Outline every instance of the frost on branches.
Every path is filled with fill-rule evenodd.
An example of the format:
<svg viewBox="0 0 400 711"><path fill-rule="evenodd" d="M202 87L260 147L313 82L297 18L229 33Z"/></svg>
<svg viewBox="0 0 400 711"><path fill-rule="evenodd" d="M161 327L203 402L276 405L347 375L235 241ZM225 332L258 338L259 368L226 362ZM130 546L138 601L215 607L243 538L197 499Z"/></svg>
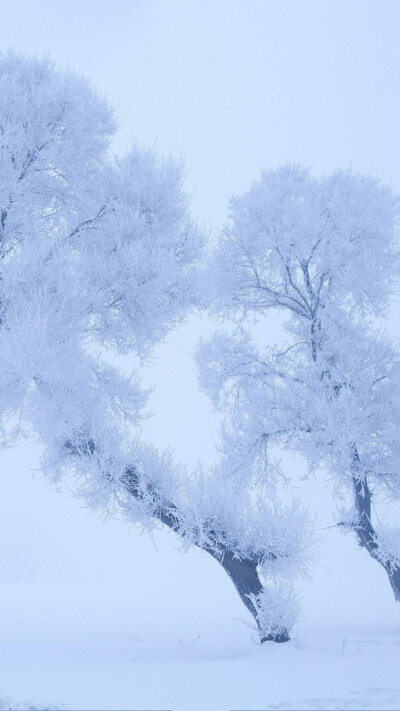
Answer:
<svg viewBox="0 0 400 711"><path fill-rule="evenodd" d="M398 229L399 223L399 198L377 180L348 171L339 171L327 177L315 178L301 166L289 164L278 169L263 172L260 181L241 197L234 197L230 204L230 219L214 255L212 266L214 289L212 308L217 314L234 318L235 331L217 333L210 341L201 344L198 355L202 382L216 406L227 412L223 467L225 477L246 485L250 474L273 483L279 473L272 457L275 446L303 454L311 470L326 467L336 479L338 491L348 499L349 510L338 522L355 532L361 546L386 570L396 599L400 601L400 563L399 532L373 522L372 497L393 501L400 496L400 360L397 346L381 327L391 297L398 287L399 267ZM271 309L280 309L286 316L287 347L260 348L245 325L249 316L259 318Z"/></svg>
<svg viewBox="0 0 400 711"><path fill-rule="evenodd" d="M181 164L137 147L122 157L112 156L109 143L116 128L111 108L81 76L56 69L54 64L9 53L0 57L0 349L2 365L0 377L1 433L3 447L16 441L21 434L37 437L44 445L43 469L51 479L74 474L79 492L91 507L120 512L147 529L161 522L177 533L184 545L195 544L211 554L229 574L241 598L255 618L262 638L287 640L287 625L267 619L264 590L259 576L272 566L289 568L301 545L301 521L290 512L265 514L265 507L254 501L248 488L223 484L217 473L199 470L190 476L164 453L159 453L140 440L140 427L147 398L136 373L128 379L110 362L109 353L131 353L142 361L199 300L196 271L203 256L203 237L190 217Z"/></svg>

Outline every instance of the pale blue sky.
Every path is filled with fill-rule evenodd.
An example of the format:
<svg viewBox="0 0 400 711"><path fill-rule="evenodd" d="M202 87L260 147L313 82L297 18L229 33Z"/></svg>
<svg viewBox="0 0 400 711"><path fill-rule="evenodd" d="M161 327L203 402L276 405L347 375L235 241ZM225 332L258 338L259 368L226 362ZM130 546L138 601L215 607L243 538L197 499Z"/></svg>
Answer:
<svg viewBox="0 0 400 711"><path fill-rule="evenodd" d="M228 195L246 190L264 165L277 165L289 159L304 162L320 173L347 166L379 176L400 190L400 2L396 0L0 0L1 24L0 48L48 54L57 62L84 72L116 107L121 127L114 146L120 150L136 139L147 144L157 142L161 151L183 154L189 172L188 185L194 190L193 209L195 215L217 230L225 220ZM190 467L201 457L213 459L216 421L211 419L207 401L197 393L190 352L199 333L209 328L197 324L171 335L168 346L160 347L157 363L145 374L149 384L158 383L152 402L158 416L147 424L149 435L162 446L171 445ZM171 418L171 400L175 403L175 416Z"/></svg>
<svg viewBox="0 0 400 711"><path fill-rule="evenodd" d="M197 188L193 205L198 216L218 227L225 217L226 195L245 190L263 165L276 165L290 159L310 164L319 172L352 165L354 169L378 175L400 188L398 131L400 123L400 2L391 0L0 0L2 27L0 46L4 49L11 45L20 50L49 53L58 62L82 70L118 107L121 131L116 144L126 146L134 137L149 144L157 140L162 151L184 154L190 174L189 183Z"/></svg>
<svg viewBox="0 0 400 711"><path fill-rule="evenodd" d="M57 62L84 72L117 108L120 125L115 148L125 148L135 138L147 144L157 141L161 151L184 155L189 173L188 184L194 191L193 212L217 230L225 220L227 196L246 190L264 165L277 165L289 159L312 165L317 173L350 166L357 170L377 175L400 190L400 0L0 0L1 22L0 48L48 54ZM158 383L152 404L158 415L146 425L150 436L162 446L172 445L179 457L192 467L199 457L213 459L216 421L211 418L207 400L197 393L190 352L200 331L207 332L209 325L196 323L170 336L169 345L160 347L156 364L145 373L149 384ZM176 411L171 418L171 401Z"/></svg>
<svg viewBox="0 0 400 711"><path fill-rule="evenodd" d="M160 150L184 155L189 172L189 186L196 189L192 204L195 215L219 229L225 218L227 195L246 190L264 165L277 165L291 158L314 166L316 173L351 166L357 170L378 175L400 190L400 0L0 0L0 48L48 54L57 62L82 71L116 105L121 129L115 144L119 150L135 139L149 144L157 140ZM55 496L47 484L29 479L37 462L29 447L1 454L0 513L2 536L16 542L0 552L2 575L17 574L13 567L21 565L21 577L67 565L86 568L91 540L99 540L99 556L104 557L108 539L111 561L114 537L84 520L79 503ZM206 398L198 393L190 352L199 334L208 330L210 324L196 320L174 334L158 351L158 360L145 374L147 384L156 384L152 405L157 414L146 424L146 432L156 445L171 446L190 468L200 458L212 462L217 434L217 418L212 417ZM80 551L62 544L63 536L69 536L73 525ZM137 550L147 550L146 543L136 541ZM122 538L122 525L112 535ZM20 544L21 558L14 551Z"/></svg>

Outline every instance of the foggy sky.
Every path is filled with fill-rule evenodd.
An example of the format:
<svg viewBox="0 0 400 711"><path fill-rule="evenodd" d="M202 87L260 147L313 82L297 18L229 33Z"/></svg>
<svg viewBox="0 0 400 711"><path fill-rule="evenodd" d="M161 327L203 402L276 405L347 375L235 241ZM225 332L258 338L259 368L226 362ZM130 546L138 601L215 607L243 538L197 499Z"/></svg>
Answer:
<svg viewBox="0 0 400 711"><path fill-rule="evenodd" d="M391 0L0 0L0 48L50 55L57 63L82 71L117 108L120 130L114 145L118 151L135 139L148 145L157 142L161 152L183 155L188 169L188 185L193 191L194 215L217 230L225 221L227 195L247 190L262 166L275 166L292 159L312 166L317 173L348 167L378 176L399 190L400 62L400 1ZM2 575L19 566L27 577L44 566L60 566L60 549L75 566L78 552L61 541L73 526L83 569L87 564L91 538L102 542L97 554L104 560L106 543L110 539L110 559L119 528L112 540L80 519L79 503L54 496L49 486L31 478L37 462L28 448L2 453L0 485L0 516L3 536L17 543L0 551ZM157 446L170 446L187 466L192 467L200 457L212 462L219 418L213 417L205 396L198 393L190 352L199 334L209 332L209 323L196 319L172 335L157 351L157 359L145 372L145 385L157 385L151 403L156 414L146 425L145 433ZM16 549L21 551L21 564L16 562Z"/></svg>
<svg viewBox="0 0 400 711"><path fill-rule="evenodd" d="M1 50L13 45L17 50L49 54L59 63L83 71L117 108L121 129L115 145L120 149L136 139L147 144L157 141L161 151L184 155L189 170L189 185L196 189L193 204L196 215L218 228L225 219L227 195L246 190L264 165L274 166L291 159L313 166L317 173L348 166L378 176L400 188L399 170L400 80L400 2L390 0L1 0Z"/></svg>

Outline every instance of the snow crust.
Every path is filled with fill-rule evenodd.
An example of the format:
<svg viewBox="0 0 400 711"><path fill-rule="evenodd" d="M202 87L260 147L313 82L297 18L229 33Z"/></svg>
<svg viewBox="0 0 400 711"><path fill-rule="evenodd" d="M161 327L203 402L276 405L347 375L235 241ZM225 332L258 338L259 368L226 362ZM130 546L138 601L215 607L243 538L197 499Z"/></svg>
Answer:
<svg viewBox="0 0 400 711"><path fill-rule="evenodd" d="M320 503L319 523L321 562L314 570L314 582L305 582L300 592L304 609L289 643L257 645L250 618L220 565L198 549L182 554L173 535L157 531L154 542L120 521L104 522L87 513L78 499L58 494L32 472L39 453L29 444L19 449L3 453L3 469L0 481L0 535L4 545L0 555L0 699L4 709L110 709L194 711L262 711L268 709L398 709L400 704L399 676L400 630L398 611L380 567L358 549L353 539L332 524L327 483L319 488L313 481L305 485L309 500Z"/></svg>

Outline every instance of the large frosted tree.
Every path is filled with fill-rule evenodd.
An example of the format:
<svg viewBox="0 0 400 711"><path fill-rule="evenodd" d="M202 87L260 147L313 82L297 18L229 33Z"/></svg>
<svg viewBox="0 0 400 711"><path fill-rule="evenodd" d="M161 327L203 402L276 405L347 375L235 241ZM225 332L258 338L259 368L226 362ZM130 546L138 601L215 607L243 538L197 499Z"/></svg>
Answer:
<svg viewBox="0 0 400 711"><path fill-rule="evenodd" d="M0 57L0 352L1 356L0 387L1 435L3 447L16 442L20 436L35 436L44 446L43 469L51 480L74 476L76 489L90 506L120 513L147 529L160 523L172 529L186 546L195 544L221 563L256 622L262 639L285 641L294 616L287 575L296 570L305 539L302 535L303 515L257 502L251 489L222 481L217 471L188 473L173 462L169 454L159 452L141 440L140 431L147 395L140 385L138 373L128 379L115 367L112 354L131 354L142 363L155 347L198 301L197 267L203 256L203 237L190 217L181 164L137 147L122 157L112 156L110 143L115 127L112 109L81 76L57 69L52 63L10 53ZM261 575L267 573L273 580L270 587L264 588Z"/></svg>
<svg viewBox="0 0 400 711"><path fill-rule="evenodd" d="M223 450L225 478L247 484L249 476L254 478L254 461L257 461L257 479L272 482L291 473L280 470L275 461L276 448L303 454L311 471L324 474L327 470L334 479L337 493L348 502L338 515L338 523L356 534L359 544L385 569L396 599L400 601L400 532L374 519L373 500L396 501L400 494L400 364L397 343L383 330L383 320L399 282L399 200L390 189L374 179L347 170L316 179L302 166L290 164L265 172L246 194L231 199L229 220L213 256L213 310L234 320L235 326L202 344L198 353L203 387L209 392L215 405L227 413ZM273 308L285 315L287 342L283 348L258 346L248 323L255 317L263 324L268 337L268 323L261 319Z"/></svg>

